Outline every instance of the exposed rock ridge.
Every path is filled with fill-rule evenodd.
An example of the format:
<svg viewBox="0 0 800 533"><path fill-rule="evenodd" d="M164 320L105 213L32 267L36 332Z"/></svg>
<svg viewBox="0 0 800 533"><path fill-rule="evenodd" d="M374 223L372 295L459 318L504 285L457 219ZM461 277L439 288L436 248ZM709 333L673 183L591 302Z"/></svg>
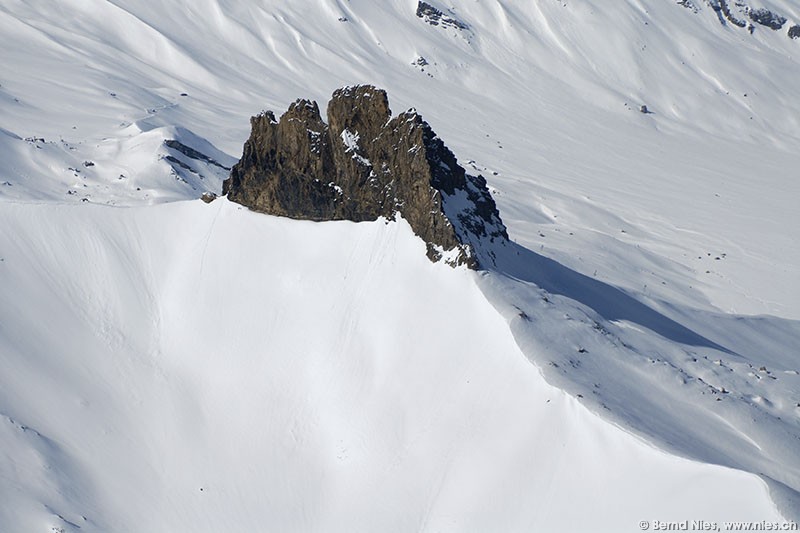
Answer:
<svg viewBox="0 0 800 533"><path fill-rule="evenodd" d="M423 1L419 1L416 10L416 16L422 19L429 24L433 26L452 27L458 30L465 30L469 28L466 24L453 17L448 16L438 9L428 3Z"/></svg>
<svg viewBox="0 0 800 533"><path fill-rule="evenodd" d="M413 108L392 118L385 91L366 85L337 89L327 107L328 125L323 121L316 102L299 99L277 120L271 111L251 118L251 135L244 145L243 156L222 186L229 199L255 210L270 214L317 221L334 220L368 221L383 217L393 220L398 212L427 244L427 256L435 261L442 259L453 265L465 264L473 268L493 260L492 246L507 241L507 233L483 177L467 175L452 153Z"/></svg>
<svg viewBox="0 0 800 533"><path fill-rule="evenodd" d="M787 21L786 17L784 17L765 8L760 8L750 11L749 15L752 20L775 31L780 30Z"/></svg>
<svg viewBox="0 0 800 533"><path fill-rule="evenodd" d="M755 8L744 0L736 0L732 3L728 0L704 0L713 9L722 25L728 23L741 28L745 28L752 34L757 30L753 23L769 28L776 31L781 30L788 21L787 17L763 7ZM695 13L699 13L699 6L692 0L677 0L677 4L692 9ZM800 36L800 27L795 25L789 28L788 36L793 39ZM734 10L739 13L742 18L735 16ZM748 17L752 22L747 22Z"/></svg>
<svg viewBox="0 0 800 533"><path fill-rule="evenodd" d="M205 162L206 163L220 168L224 170L230 171L231 167L227 167L208 156L191 147L184 144L177 140L172 139L164 140L164 144L168 147L173 149L189 158Z"/></svg>

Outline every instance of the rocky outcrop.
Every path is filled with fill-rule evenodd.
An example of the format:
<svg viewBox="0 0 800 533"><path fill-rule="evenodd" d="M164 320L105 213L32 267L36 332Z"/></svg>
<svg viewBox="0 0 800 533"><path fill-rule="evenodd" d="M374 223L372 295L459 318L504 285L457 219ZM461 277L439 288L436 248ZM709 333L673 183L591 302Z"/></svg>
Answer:
<svg viewBox="0 0 800 533"><path fill-rule="evenodd" d="M208 156L191 147L184 144L177 140L172 139L164 140L164 144L168 147L184 155L189 158L204 162L230 172L231 168L225 166Z"/></svg>
<svg viewBox="0 0 800 533"><path fill-rule="evenodd" d="M451 27L460 30L465 30L469 28L466 24L453 17L445 15L442 11L423 1L419 1L416 10L416 16L420 18L429 24L434 26Z"/></svg>
<svg viewBox="0 0 800 533"><path fill-rule="evenodd" d="M745 28L747 24L745 20L739 19L734 16L729 8L727 0L719 0L718 6L719 9L727 20L732 24L741 28ZM714 9L717 10L716 6Z"/></svg>
<svg viewBox="0 0 800 533"><path fill-rule="evenodd" d="M230 200L264 213L301 219L370 221L380 218L393 219L399 214L426 243L428 257L435 261L442 259L453 265L465 264L475 268L494 257L490 248L508 238L484 178L467 175L452 153L416 111L408 110L393 118L385 91L369 86L354 86L335 91L327 107L328 125L322 120L317 102L299 99L277 120L271 111L251 118L251 134L244 146L243 155L223 185L223 192Z"/></svg>
<svg viewBox="0 0 800 533"><path fill-rule="evenodd" d="M746 29L752 35L756 30L755 24L761 25L776 31L781 30L789 20L779 13L763 7L757 8L752 7L748 1L744 0L705 0L706 4L716 13L720 23L724 26L729 23L740 28ZM677 0L677 4L690 9L695 13L699 13L701 9L695 0ZM788 36L793 39L800 38L800 26L795 25L789 28Z"/></svg>
<svg viewBox="0 0 800 533"><path fill-rule="evenodd" d="M765 8L758 8L760 9L755 9L750 12L750 18L755 22L776 31L781 29L787 21L786 18Z"/></svg>

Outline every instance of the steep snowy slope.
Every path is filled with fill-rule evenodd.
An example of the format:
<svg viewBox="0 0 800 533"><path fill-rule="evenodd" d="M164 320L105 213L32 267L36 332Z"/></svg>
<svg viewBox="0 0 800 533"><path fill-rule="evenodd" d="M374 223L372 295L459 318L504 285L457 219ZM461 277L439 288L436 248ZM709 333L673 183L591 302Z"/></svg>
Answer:
<svg viewBox="0 0 800 533"><path fill-rule="evenodd" d="M535 407L555 393L538 379L536 368L595 412L680 455L765 475L784 514L797 519L800 484L800 241L797 234L800 155L799 40L788 37L800 14L796 0L765 0L757 4L788 19L779 31L753 22L753 32L726 21L716 2L564 0L428 2L443 12L438 21L413 1L313 0L297 3L204 0L151 3L129 0L6 1L0 5L0 186L5 231L0 255L17 257L2 286L0 411L8 416L1 467L9 505L0 505L3 519L40 528L58 512L84 514L100 530L186 529L172 520L198 524L200 475L162 473L168 464L218 463L212 478L229 487L252 459L247 495L227 491L233 530L285 518L294 527L325 530L364 493L343 493L336 483L359 484L327 473L339 460L326 456L316 462L334 489L284 455L267 445L281 474L269 482L256 460L267 434L250 433L248 412L229 420L231 393L259 414L264 401L288 400L267 417L313 424L327 413L291 407L319 387L318 360L312 358L273 375L286 386L266 399L250 383L271 370L258 356L263 335L281 335L267 354L289 353L295 341L320 356L347 349L363 365L374 342L400 360L413 354L441 367L404 368L432 392L441 379L460 380L465 349L487 381L481 395L455 387L440 417L410 428L365 419L363 434L394 445L425 427L442 433L414 442L430 477L414 476L412 462L395 489L408 497L390 511L410 519L397 529L463 529L463 523L434 522L483 507L418 493L454 484L486 496L482 484L502 485L484 524L523 530L552 503L552 517L588 521L554 529L579 530L597 517L608 530L635 530L639 519L661 516L668 520L687 519L701 494L726 494L740 499L717 501L717 519L772 516L759 482L750 476L661 456L562 397L556 416ZM390 225L308 225L240 215L229 204L144 206L218 191L248 134L248 117L262 109L282 109L299 96L325 101L336 87L367 82L387 88L395 112L415 105L470 171L485 174L512 238L519 244L478 284L507 321L529 365L465 275L414 263L411 240L397 236L397 272L378 256L374 285L341 283L327 272L297 270L327 262L357 271L382 253L371 244L406 231ZM258 230L273 236L260 253L246 242L210 240L204 257L231 263L198 275L200 239L209 233L208 213L231 213L229 236ZM351 292L383 302L359 328L344 309L330 304L330 328L302 329L301 315ZM368 398L420 414L429 409L408 381L392 391L322 403L349 420ZM464 449L494 438L512 448L504 470L475 472L462 484L455 454L486 465ZM551 486L535 473L555 467L542 435L574 432L582 439ZM639 490L633 449L676 475L652 480L663 497ZM614 478L623 503L604 512L589 499L591 483ZM285 514L253 515L257 492L299 507ZM283 320L249 321L263 298L292 310ZM429 350L431 319L464 337ZM442 422L456 411L472 437L450 440L454 430ZM697 467L717 486L684 494ZM190 484L192 492L157 507L173 482ZM430 285L394 300L381 296L405 290L396 277ZM420 294L440 295L441 313L422 311ZM306 433L320 447L336 446L333 432ZM233 299L215 291L232 283L253 298ZM237 276L274 256L267 276ZM92 395L101 413L62 400ZM75 362L83 351L96 373L81 377ZM389 461L388 454L365 460L364 476ZM219 372L211 353L223 353L235 363ZM315 299L296 301L306 282L314 284ZM235 464L234 443L255 439ZM344 371L331 388L361 381ZM493 409L478 423L468 417L472 409ZM737 2L729 2L734 16L752 21ZM198 442L198 457L183 453L188 441ZM609 468L586 470L590 456ZM586 488L587 498L570 503L574 491ZM465 292L477 299L468 307L456 295ZM360 249L345 267L348 245ZM143 452L135 439L154 439ZM422 458L437 445L449 451ZM114 471L120 454L133 458ZM482 359L490 351L509 360ZM88 205L140 206L129 210ZM471 339L480 323L487 333Z"/></svg>
<svg viewBox="0 0 800 533"><path fill-rule="evenodd" d="M0 521L3 531L252 531L635 531L641 519L779 520L760 480L743 473L669 457L592 415L573 398L548 385L521 354L503 320L486 301L469 271L429 263L424 246L405 223L315 224L253 214L223 199L208 206L198 201L146 208L112 209L94 206L2 205L2 269L0 429Z"/></svg>

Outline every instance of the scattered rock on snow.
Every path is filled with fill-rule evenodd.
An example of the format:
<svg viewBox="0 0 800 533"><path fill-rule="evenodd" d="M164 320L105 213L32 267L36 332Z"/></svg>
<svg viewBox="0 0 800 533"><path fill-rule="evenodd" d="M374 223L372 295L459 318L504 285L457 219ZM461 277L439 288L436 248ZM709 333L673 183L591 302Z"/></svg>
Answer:
<svg viewBox="0 0 800 533"><path fill-rule="evenodd" d="M416 12L416 16L422 19L429 24L434 26L451 27L460 30L468 29L468 25L456 19L456 18L445 15L442 11L423 1L419 1Z"/></svg>
<svg viewBox="0 0 800 533"><path fill-rule="evenodd" d="M751 11L749 15L752 20L757 23L777 31L781 29L788 19L765 8L759 8Z"/></svg>
<svg viewBox="0 0 800 533"><path fill-rule="evenodd" d="M698 12L698 9L692 0L677 0L677 4L689 9L690 9L696 13Z"/></svg>

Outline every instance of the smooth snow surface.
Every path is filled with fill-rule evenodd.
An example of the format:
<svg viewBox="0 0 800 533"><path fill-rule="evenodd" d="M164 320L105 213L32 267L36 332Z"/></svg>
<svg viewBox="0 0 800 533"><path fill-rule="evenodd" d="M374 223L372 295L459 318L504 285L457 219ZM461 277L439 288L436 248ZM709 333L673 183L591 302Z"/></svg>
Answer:
<svg viewBox="0 0 800 533"><path fill-rule="evenodd" d="M789 20L779 32L756 24L754 33L721 22L709 2L662 0L458 0L429 2L462 25L431 25L416 16L414 0L311 0L300 2L228 0L4 0L0 5L0 478L0 531L370 531L637 531L639 520L768 520L800 517L800 216L795 204L800 196L800 42L787 36L800 17L798 0L759 1ZM249 131L248 117L268 108L279 114L299 96L326 103L334 88L367 82L387 89L394 113L414 105L470 172L485 175L513 240L491 271L477 274L430 264L405 223L313 224L252 214L222 199L208 205L195 200L205 191L218 192Z"/></svg>
<svg viewBox="0 0 800 533"><path fill-rule="evenodd" d="M488 304L469 271L431 264L406 223L309 223L256 215L222 199L208 206L197 201L149 208L111 209L102 207L3 205L2 367L2 501L0 522L25 531L47 531L49 526L82 531L418 531L633 530L644 517L701 517L707 520L777 519L761 480L746 474L668 456L592 415L573 398L545 383L538 371L523 358L501 316Z"/></svg>

